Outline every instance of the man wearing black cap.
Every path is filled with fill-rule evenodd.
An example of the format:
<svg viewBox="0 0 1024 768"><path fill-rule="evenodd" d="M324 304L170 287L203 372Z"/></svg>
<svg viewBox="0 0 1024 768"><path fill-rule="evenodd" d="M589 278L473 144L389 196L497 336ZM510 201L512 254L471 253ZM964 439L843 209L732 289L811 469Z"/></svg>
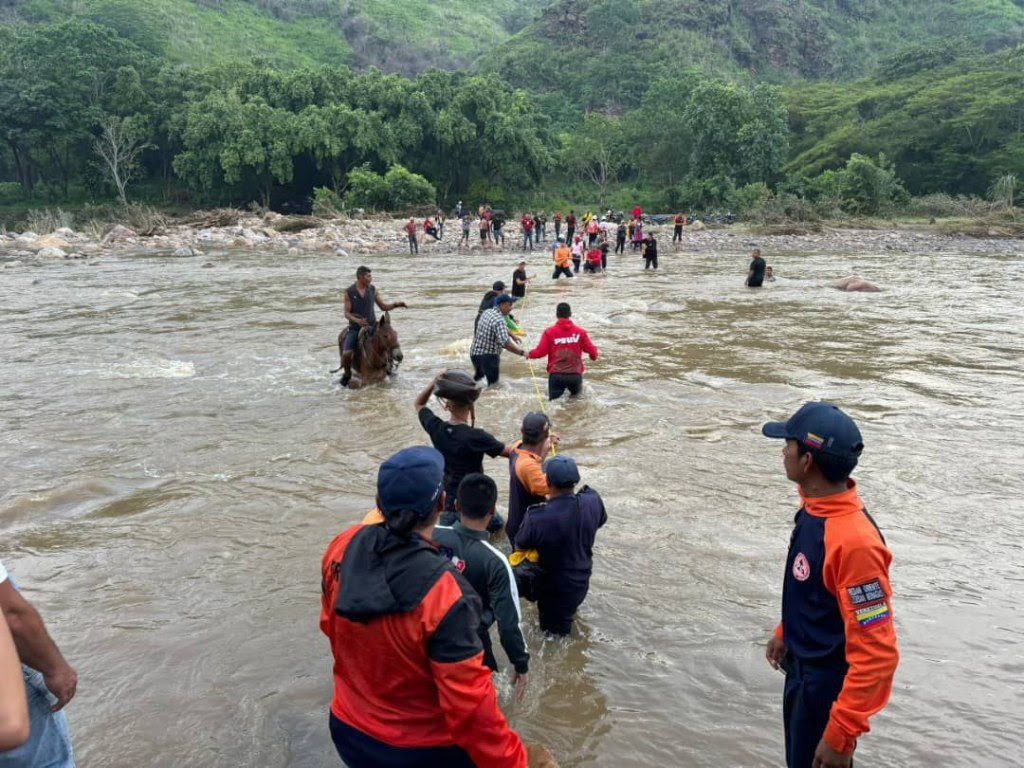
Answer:
<svg viewBox="0 0 1024 768"><path fill-rule="evenodd" d="M485 311L494 307L494 299L505 292L505 285L503 281L499 280L492 283L492 289L485 293L479 307L474 323L474 331L479 323L480 315Z"/></svg>
<svg viewBox="0 0 1024 768"><path fill-rule="evenodd" d="M529 655L520 625L522 617L518 591L511 567L504 554L489 543L488 527L496 512L497 486L492 479L481 473L465 475L458 487L456 507L460 518L450 526L435 527L434 539L480 596L482 602L481 621L479 632L484 651L484 665L496 671L498 666L492 650L489 629L496 621L502 646L515 670L512 682L518 699L522 699L528 679Z"/></svg>
<svg viewBox="0 0 1024 768"><path fill-rule="evenodd" d="M550 432L550 421L543 412L529 412L523 419L521 430L522 440L514 445L509 453L509 463L510 483L508 503L508 518L506 522L506 533L511 544L515 548L515 538L528 507L545 502L548 492L547 480L542 465L553 445L557 445L558 436Z"/></svg>
<svg viewBox="0 0 1024 768"><path fill-rule="evenodd" d="M851 418L832 404L809 401L787 421L764 424L763 435L784 440L783 463L787 478L798 485L802 505L796 516L784 576L781 620L767 646L766 657L771 667L785 670L784 717L787 768L849 768L858 737L869 730L868 719L883 708L889 697L898 656L888 575L891 555L880 532L859 497L856 483L850 476L864 448L860 432Z"/></svg>
<svg viewBox="0 0 1024 768"><path fill-rule="evenodd" d="M577 494L573 491L580 478L576 463L569 457L560 455L546 459L544 469L549 490L547 502L529 508L515 539L516 548L522 550L537 550L544 574L537 601L541 629L555 635L569 635L576 611L588 592L593 562L592 548L597 529L605 524L607 516L602 500L596 491L586 486Z"/></svg>
<svg viewBox="0 0 1024 768"><path fill-rule="evenodd" d="M401 450L381 465L377 480L377 504L386 521L376 525L356 525L332 540L323 558L321 629L329 639L334 658L334 694L330 710L330 732L343 763L362 768L424 768L441 765L469 768L475 765L523 768L527 763L527 751L499 710L489 670L483 665L483 650L476 628L480 622L480 601L475 591L430 541L444 503L442 455L431 447L419 446Z"/></svg>
<svg viewBox="0 0 1024 768"><path fill-rule="evenodd" d="M470 356L474 366L474 379L478 381L486 377L488 386L498 382L500 372L500 354L503 348L525 358L526 351L510 339L505 317L511 312L514 299L507 293L494 298L495 306L481 313L475 331L470 351Z"/></svg>

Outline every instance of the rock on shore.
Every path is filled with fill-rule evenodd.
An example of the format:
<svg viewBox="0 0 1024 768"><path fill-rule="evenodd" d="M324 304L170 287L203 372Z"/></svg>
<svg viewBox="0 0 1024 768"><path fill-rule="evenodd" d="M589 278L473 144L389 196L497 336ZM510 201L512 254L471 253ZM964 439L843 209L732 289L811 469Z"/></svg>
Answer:
<svg viewBox="0 0 1024 768"><path fill-rule="evenodd" d="M0 233L0 262L39 263L56 259L87 258L99 255L130 255L141 252L158 253L184 258L201 257L211 250L271 250L294 255L321 254L356 260L369 255L385 253L408 253L408 240L403 228L406 218L342 218L327 220L311 218L302 222L273 213L262 216L239 212L230 216L217 216L215 225L172 223L162 228L155 234L144 236L123 225L115 225L99 237L63 228L51 233ZM815 233L755 235L744 232L741 226L721 228L698 226L686 227L681 250L690 253L747 251L756 246L768 253L774 250L788 250L844 253L887 252L895 253L1018 254L1024 252L1022 241L1003 238L974 238L922 230L894 229L883 230L827 229ZM471 229L469 246L460 250L461 227L457 221L448 221L442 241L419 234L420 255L494 251L481 246L476 226ZM504 252L520 252L521 238L516 222L506 224ZM670 224L648 227L659 240L662 252L672 253ZM535 250L545 251L553 239L553 225L548 225L549 239L535 246ZM198 213L192 221L203 221Z"/></svg>

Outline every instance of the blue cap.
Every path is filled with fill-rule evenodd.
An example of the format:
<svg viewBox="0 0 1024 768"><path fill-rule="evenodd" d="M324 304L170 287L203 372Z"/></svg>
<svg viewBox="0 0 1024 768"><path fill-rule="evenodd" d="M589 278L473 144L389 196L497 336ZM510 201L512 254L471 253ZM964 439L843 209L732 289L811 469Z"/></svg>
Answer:
<svg viewBox="0 0 1024 768"><path fill-rule="evenodd" d="M863 443L860 431L854 421L835 405L823 402L807 402L785 422L770 422L763 425L762 432L766 437L796 440L812 450L840 457L858 459L863 449Z"/></svg>
<svg viewBox="0 0 1024 768"><path fill-rule="evenodd" d="M570 487L579 482L580 476L576 463L571 457L561 455L548 458L544 463L543 467L548 483L556 487Z"/></svg>
<svg viewBox="0 0 1024 768"><path fill-rule="evenodd" d="M517 299L508 294L502 294L494 297L494 307L497 307L499 304L508 302L509 303L514 303Z"/></svg>
<svg viewBox="0 0 1024 768"><path fill-rule="evenodd" d="M399 451L384 462L379 468L377 480L377 493L381 512L388 518L404 510L415 511L421 519L429 518L443 489L444 458L440 452L429 446L414 446Z"/></svg>

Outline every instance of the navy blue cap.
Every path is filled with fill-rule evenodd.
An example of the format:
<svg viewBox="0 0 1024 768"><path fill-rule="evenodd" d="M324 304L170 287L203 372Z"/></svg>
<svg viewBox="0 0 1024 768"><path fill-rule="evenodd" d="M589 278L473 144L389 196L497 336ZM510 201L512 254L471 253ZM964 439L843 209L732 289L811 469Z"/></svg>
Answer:
<svg viewBox="0 0 1024 768"><path fill-rule="evenodd" d="M443 489L444 458L440 452L429 446L413 446L402 450L393 455L380 466L377 479L377 492L380 510L385 517L390 517L404 510L414 511L423 519L429 518Z"/></svg>
<svg viewBox="0 0 1024 768"><path fill-rule="evenodd" d="M785 422L770 422L763 425L762 432L766 437L796 440L812 450L840 457L858 459L863 449L863 441L859 429L853 420L835 405L823 402L807 402Z"/></svg>
<svg viewBox="0 0 1024 768"><path fill-rule="evenodd" d="M580 476L576 463L571 457L561 455L548 458L544 463L543 467L548 483L556 487L570 487L579 482Z"/></svg>
<svg viewBox="0 0 1024 768"><path fill-rule="evenodd" d="M494 297L494 307L497 307L499 304L508 302L509 303L515 302L517 299L508 294L502 294Z"/></svg>

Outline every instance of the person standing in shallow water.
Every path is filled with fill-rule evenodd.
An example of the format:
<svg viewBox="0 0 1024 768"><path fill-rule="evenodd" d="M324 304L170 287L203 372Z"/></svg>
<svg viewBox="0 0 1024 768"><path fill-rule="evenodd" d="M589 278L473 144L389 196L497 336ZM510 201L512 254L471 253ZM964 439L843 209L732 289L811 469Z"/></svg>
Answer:
<svg viewBox="0 0 1024 768"><path fill-rule="evenodd" d="M852 419L834 405L809 401L786 422L767 422L761 430L765 436L784 440L783 465L787 479L797 484L801 502L790 541L783 581L782 618L768 643L765 656L771 667L786 671L783 708L787 768L850 768L858 738L869 730L868 719L886 706L899 656L893 622L889 568L892 556L879 529L861 501L855 481L850 476L864 448L861 433Z"/></svg>
<svg viewBox="0 0 1024 768"><path fill-rule="evenodd" d="M766 263L761 254L760 249L756 248L751 252L752 260L749 266L748 273L745 282L746 286L752 288L760 288L763 284L766 268Z"/></svg>
<svg viewBox="0 0 1024 768"><path fill-rule="evenodd" d="M458 485L467 474L483 473L483 457L487 455L493 458L509 455L511 446L507 446L485 430L475 427L475 403L481 392L468 372L454 370L443 372L431 380L417 396L414 405L419 420L435 448L441 452L445 461L444 482L447 498L440 524L450 526L457 520L456 504ZM436 395L449 415L447 422L440 419L428 406L431 395ZM495 513L490 522L492 532L500 529L504 524L503 518Z"/></svg>
<svg viewBox="0 0 1024 768"><path fill-rule="evenodd" d="M516 548L522 550L537 549L544 574L537 599L540 628L544 631L556 635L569 635L576 611L587 595L593 564L593 545L597 530L607 522L607 515L602 499L596 491L586 486L577 494L573 491L580 478L577 466L571 457L560 455L548 459L543 465L548 487L548 501L529 508L515 538Z"/></svg>

